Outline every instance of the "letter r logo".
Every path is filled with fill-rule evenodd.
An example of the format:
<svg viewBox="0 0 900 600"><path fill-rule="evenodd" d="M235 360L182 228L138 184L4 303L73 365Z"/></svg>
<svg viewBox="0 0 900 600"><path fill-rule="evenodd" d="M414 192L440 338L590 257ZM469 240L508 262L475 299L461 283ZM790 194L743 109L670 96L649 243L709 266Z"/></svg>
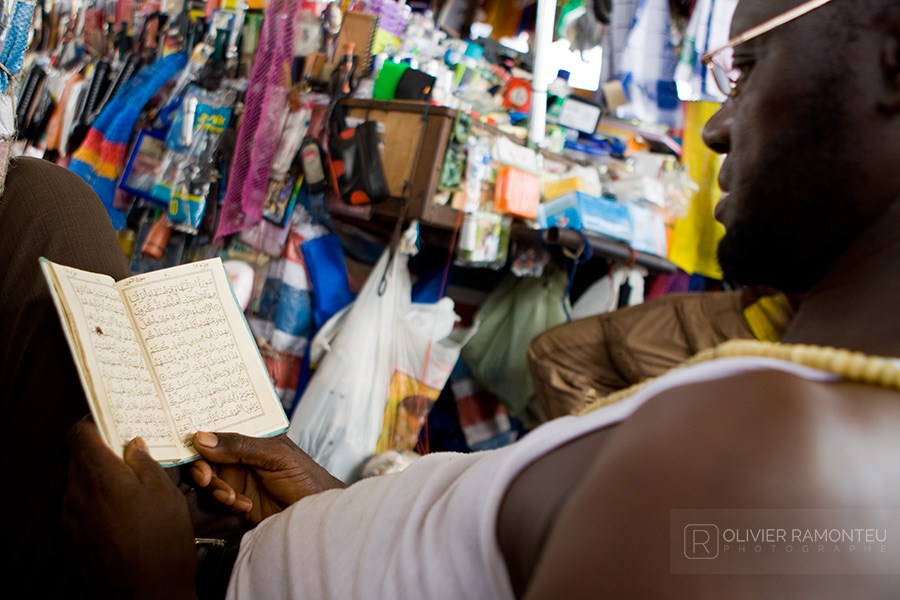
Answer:
<svg viewBox="0 0 900 600"><path fill-rule="evenodd" d="M684 554L687 559L696 560L713 559L717 557L719 552L719 531L717 526L712 524L688 524L684 530Z"/></svg>

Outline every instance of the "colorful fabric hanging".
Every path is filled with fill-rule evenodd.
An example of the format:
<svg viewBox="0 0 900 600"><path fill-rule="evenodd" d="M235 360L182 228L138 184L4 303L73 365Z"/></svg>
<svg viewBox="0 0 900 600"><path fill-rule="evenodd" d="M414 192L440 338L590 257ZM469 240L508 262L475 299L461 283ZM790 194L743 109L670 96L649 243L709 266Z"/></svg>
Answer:
<svg viewBox="0 0 900 600"><path fill-rule="evenodd" d="M683 153L683 161L688 167L691 178L699 184L699 191L693 196L687 217L675 222L669 259L686 272L716 279L722 279L722 272L717 260L716 251L719 241L724 233L724 227L714 219L714 208L721 195L717 179L722 157L706 147L701 138L702 127L720 107L719 103L705 102L685 102L685 119Z"/></svg>
<svg viewBox="0 0 900 600"><path fill-rule="evenodd" d="M639 0L636 4L633 23L617 65L618 71L617 76L623 83L629 102L617 110L619 117L636 119L649 123L661 123L677 129L681 126L682 114L677 95L674 77L676 61L670 33L671 26L668 0Z"/></svg>
<svg viewBox="0 0 900 600"><path fill-rule="evenodd" d="M703 54L710 50L721 47L728 41L730 23L738 0L698 0L691 15L675 74L675 79L680 99L684 101L714 101L721 102L725 99L718 88L709 71L702 63L700 59Z"/></svg>
<svg viewBox="0 0 900 600"><path fill-rule="evenodd" d="M73 154L69 168L84 179L94 190L104 203L114 228L119 229L125 225L125 213L113 206L117 180L123 169L135 125L144 106L166 82L180 72L187 64L186 53L172 54L145 67L123 87L121 91L112 98L94 122L83 143Z"/></svg>
<svg viewBox="0 0 900 600"><path fill-rule="evenodd" d="M19 0L16 4L6 32L6 38L0 54L0 195L3 190L12 146L16 136L16 100L10 85L12 79L22 70L27 43L36 3Z"/></svg>
<svg viewBox="0 0 900 600"><path fill-rule="evenodd" d="M216 234L216 240L252 226L261 221L270 170L277 150L291 86L290 71L293 55L293 16L297 8L297 0L272 0L267 9L246 96L245 105L226 194Z"/></svg>

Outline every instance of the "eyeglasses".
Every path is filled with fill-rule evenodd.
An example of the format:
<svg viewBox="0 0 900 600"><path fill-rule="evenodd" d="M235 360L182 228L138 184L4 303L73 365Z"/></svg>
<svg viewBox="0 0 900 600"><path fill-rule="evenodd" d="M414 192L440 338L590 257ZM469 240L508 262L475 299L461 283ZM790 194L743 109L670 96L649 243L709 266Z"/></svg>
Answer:
<svg viewBox="0 0 900 600"><path fill-rule="evenodd" d="M728 98L732 95L741 73L739 68L735 68L733 64L733 48L785 24L809 12L826 4L832 0L809 0L786 12L750 29L731 39L722 47L706 53L701 57L701 62L709 68L720 91Z"/></svg>

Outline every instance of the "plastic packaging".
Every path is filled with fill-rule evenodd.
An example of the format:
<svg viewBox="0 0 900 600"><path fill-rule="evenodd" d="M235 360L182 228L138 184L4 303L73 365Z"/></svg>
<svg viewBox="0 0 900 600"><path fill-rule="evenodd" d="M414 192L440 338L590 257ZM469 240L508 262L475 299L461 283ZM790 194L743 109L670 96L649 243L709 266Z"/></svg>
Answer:
<svg viewBox="0 0 900 600"><path fill-rule="evenodd" d="M361 465L379 449L397 448L395 433L399 432L403 442L408 442L410 417L419 425L420 415L414 411L434 400L444 386L459 355L459 344L447 339L433 340L431 331L423 331L406 318L411 306L411 283L405 254L385 250L346 316L339 332L311 380L293 415L288 436L333 474L344 481L351 481L359 477Z"/></svg>

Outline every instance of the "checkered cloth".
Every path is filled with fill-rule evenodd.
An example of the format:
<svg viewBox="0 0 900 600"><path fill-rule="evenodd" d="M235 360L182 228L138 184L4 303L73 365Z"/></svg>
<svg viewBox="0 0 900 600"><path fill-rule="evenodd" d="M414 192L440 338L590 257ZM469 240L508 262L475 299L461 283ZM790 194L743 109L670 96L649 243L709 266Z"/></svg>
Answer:
<svg viewBox="0 0 900 600"><path fill-rule="evenodd" d="M670 34L670 17L668 0L618 0L613 7L613 38L615 43L627 21L627 14L633 11L633 20L621 51L616 53L617 76L623 83L629 102L617 110L618 116L650 123L660 123L676 128L680 127L682 116L674 79L676 60Z"/></svg>

